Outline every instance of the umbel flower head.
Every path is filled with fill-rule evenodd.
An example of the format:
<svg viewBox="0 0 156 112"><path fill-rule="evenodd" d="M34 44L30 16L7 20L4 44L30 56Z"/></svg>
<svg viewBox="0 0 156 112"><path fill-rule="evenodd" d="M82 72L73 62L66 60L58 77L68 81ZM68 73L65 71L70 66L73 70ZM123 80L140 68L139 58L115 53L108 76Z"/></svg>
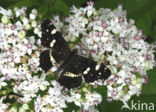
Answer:
<svg viewBox="0 0 156 112"><path fill-rule="evenodd" d="M24 103L27 103L31 101L33 97L35 97L37 92L40 90L44 91L49 84L45 79L46 78L45 74L41 73L41 77L37 76L34 76L34 74L39 72L42 71L38 66L39 66L39 56L41 44L40 46L40 40L41 34L39 21L34 20L40 16L37 13L36 9L33 9L29 15L26 12L26 7L24 7L20 9L15 7L14 10L6 10L0 7L0 14L2 15L0 25L0 112L4 111L8 108L10 112L15 112L15 110L18 111L16 105L15 107L14 103L7 102L7 104L4 104L5 99L6 101L7 95L11 92L13 92L21 94L24 96L19 100L15 103L23 103L23 106L18 110L24 111L28 110L25 105ZM11 99L12 95L11 97L8 97Z"/></svg>
<svg viewBox="0 0 156 112"><path fill-rule="evenodd" d="M123 101L125 105L131 97L131 96L136 94L139 95L142 89L142 84L146 83L148 78L147 74L147 70L151 69L155 66L154 53L154 45L150 45L145 41L146 37L142 32L142 31L137 28L134 23L136 23L131 19L128 21L126 17L126 11L123 10L121 4L117 8L113 10L101 8L98 10L95 9L91 1L88 6L84 8L77 9L74 5L71 9L71 13L69 17L65 17L63 22L60 21L58 16L54 16L53 22L56 26L62 32L64 37L69 43L71 48L75 47L79 50L79 54L93 59L93 60L104 63L111 69L112 75L103 83L100 81L95 82L92 84L106 85L108 90L107 91L108 101L119 100Z"/></svg>
<svg viewBox="0 0 156 112"><path fill-rule="evenodd" d="M29 68L33 71L38 71L39 69L38 67L39 63L38 58L39 52L37 51L36 53L36 50L38 50L40 46L40 41L39 37L41 37L40 25L35 21L35 18L37 15L36 9L33 9L31 13L30 14L30 19L28 16L27 18L26 9L27 11L26 7L24 7L20 9L16 8L13 9L15 10L8 10L8 11L2 8L0 8L0 13L2 13L3 14L1 20L2 21L0 24L0 52L1 50L0 57L0 68L1 74L2 74L8 78L6 79L14 79L19 80L17 79L22 79L26 78L26 74L29 74L30 71L27 69ZM34 32L34 35L28 34L31 30ZM35 34L38 34L39 38L38 36L36 39ZM35 17L31 17L33 14ZM38 29L38 32L36 32L36 29ZM36 23L36 25L33 24Z"/></svg>
<svg viewBox="0 0 156 112"><path fill-rule="evenodd" d="M41 39L40 21L35 20L40 17L35 9L33 9L30 14L26 13L26 7L24 7L20 9L15 7L14 10L6 10L0 7L0 12L2 16L0 24L0 78L0 87L1 91L0 92L1 96L0 97L1 102L0 105L0 111L5 112L3 111L18 112L30 111L41 112L49 111L58 112L63 112L63 108L67 108L67 103L74 102L78 106L87 111L91 106L96 112L95 105L99 104L103 100L100 94L94 91L90 92L86 87L82 87L82 91L80 90L74 90L68 91L61 86L52 75L49 76L43 72L41 68L39 68L39 55L42 49L41 44ZM12 96L8 96L10 92L18 93L24 96L19 98L14 102L10 104ZM9 101L6 100L8 97Z"/></svg>

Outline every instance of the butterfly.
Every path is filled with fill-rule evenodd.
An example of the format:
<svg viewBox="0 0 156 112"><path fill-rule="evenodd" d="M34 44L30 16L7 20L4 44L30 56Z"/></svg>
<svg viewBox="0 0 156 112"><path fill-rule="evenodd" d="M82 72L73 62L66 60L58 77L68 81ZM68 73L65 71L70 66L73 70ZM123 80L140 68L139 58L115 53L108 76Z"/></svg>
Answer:
<svg viewBox="0 0 156 112"><path fill-rule="evenodd" d="M42 22L41 26L42 34L41 41L41 45L50 49L46 50L45 50L40 53L40 63L39 67L40 67L46 72L48 72L49 69L58 64L60 64L58 69L57 72L58 74L59 72L58 82L63 86L68 89L75 88L80 86L84 78L87 83L94 82L95 80L102 79L106 79L111 75L111 71L102 63L100 64L88 58L82 56L77 54L77 49L70 50L70 49L67 43L60 32L58 31L50 19L46 19Z"/></svg>

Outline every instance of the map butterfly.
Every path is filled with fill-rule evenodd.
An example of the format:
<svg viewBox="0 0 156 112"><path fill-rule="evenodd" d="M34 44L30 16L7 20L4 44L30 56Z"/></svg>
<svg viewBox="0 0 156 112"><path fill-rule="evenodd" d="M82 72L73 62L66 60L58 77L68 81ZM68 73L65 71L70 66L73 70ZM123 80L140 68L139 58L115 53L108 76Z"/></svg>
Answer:
<svg viewBox="0 0 156 112"><path fill-rule="evenodd" d="M40 64L39 66L46 72L48 72L50 68L59 64L59 66L57 72L58 74L59 72L58 82L65 87L69 89L73 88L78 87L80 86L84 78L87 83L94 82L95 80L102 79L106 79L111 75L111 71L102 63L100 64L88 58L78 55L77 50L77 49L70 50L70 49L67 43L60 32L57 30L53 23L49 19L45 19L42 23L41 25L42 35L41 41L41 45L47 48L49 48L49 50L45 50L40 53Z"/></svg>

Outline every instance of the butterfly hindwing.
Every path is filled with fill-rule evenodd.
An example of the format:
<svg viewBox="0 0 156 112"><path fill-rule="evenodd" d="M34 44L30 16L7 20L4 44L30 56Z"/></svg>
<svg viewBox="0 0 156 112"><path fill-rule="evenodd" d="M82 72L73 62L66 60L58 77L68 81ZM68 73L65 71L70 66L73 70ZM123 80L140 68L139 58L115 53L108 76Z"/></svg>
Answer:
<svg viewBox="0 0 156 112"><path fill-rule="evenodd" d="M82 76L78 74L70 73L72 72L67 72L63 71L60 76L58 80L60 84L69 89L73 88L78 87L81 85L82 81Z"/></svg>
<svg viewBox="0 0 156 112"><path fill-rule="evenodd" d="M46 50L40 53L40 65L39 66L46 72L53 66L50 58L50 51L48 50Z"/></svg>
<svg viewBox="0 0 156 112"><path fill-rule="evenodd" d="M85 81L89 83L90 82L92 82L98 79L98 75L95 69L95 68L97 64L96 62L86 58L87 59L85 59L88 66L84 69L82 73L84 78L85 78ZM82 57L80 58L84 58L86 57Z"/></svg>
<svg viewBox="0 0 156 112"><path fill-rule="evenodd" d="M110 76L111 72L103 63L99 64L96 62L87 58L76 54L71 60L69 64L64 67L64 71L65 70L68 72L76 74L82 74L85 79L85 81L89 83L90 82L92 82L98 79L106 79Z"/></svg>
<svg viewBox="0 0 156 112"><path fill-rule="evenodd" d="M104 79L104 80L108 78L111 74L111 71L102 63L100 64L94 61L84 57L80 56L80 57L85 59L88 66L88 68L87 66L83 72L82 71L83 76L85 79L85 81L89 83L90 82L94 82L96 80L100 79ZM86 63L81 62L84 64Z"/></svg>
<svg viewBox="0 0 156 112"><path fill-rule="evenodd" d="M90 66L83 72L83 76L84 76L86 82L94 82L95 80L102 79L107 79L111 74L111 72L103 63L99 64L96 62L94 62L95 64L91 66Z"/></svg>

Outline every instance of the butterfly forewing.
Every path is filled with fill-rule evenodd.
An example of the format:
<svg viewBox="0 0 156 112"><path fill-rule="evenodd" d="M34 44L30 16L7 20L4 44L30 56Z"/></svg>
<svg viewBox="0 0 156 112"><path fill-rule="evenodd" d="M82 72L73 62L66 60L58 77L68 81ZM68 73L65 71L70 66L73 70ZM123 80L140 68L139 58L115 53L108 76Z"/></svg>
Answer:
<svg viewBox="0 0 156 112"><path fill-rule="evenodd" d="M65 50L64 52L68 51L69 54L70 50L68 45L64 38L63 38L61 33L58 31L57 30L53 23L49 19L45 19L41 25L42 33L41 44L45 47L52 48L57 51L59 51L63 49L64 50Z"/></svg>
<svg viewBox="0 0 156 112"><path fill-rule="evenodd" d="M82 74L85 79L86 82L92 82L98 79L106 79L110 76L111 72L110 71L105 65L101 63L102 64L99 64L96 62L85 57L79 55L75 55L70 62L70 63L63 68L65 71L70 72L76 74Z"/></svg>
<svg viewBox="0 0 156 112"><path fill-rule="evenodd" d="M55 59L57 63L59 63L65 59L66 57L66 55L67 57L70 52L69 46L68 48L66 41L65 43L61 43L61 39L62 41L61 37L62 38L61 36L59 40L56 41L59 43L55 43L57 44L53 47L52 52L52 54ZM63 41L64 41L64 40L63 39Z"/></svg>
<svg viewBox="0 0 156 112"><path fill-rule="evenodd" d="M55 35L50 33L57 28L55 28L55 27L49 19L46 19L42 22L41 27L42 33L41 44L45 47L50 47L50 43L54 40L55 40L56 34Z"/></svg>
<svg viewBox="0 0 156 112"><path fill-rule="evenodd" d="M46 73L53 65L54 67L54 63L59 63L64 60L66 56L70 53L70 51L69 47L67 43L62 36L62 34L60 33L49 19L45 19L41 25L42 33L41 44L45 47L50 48L50 50L47 50L40 53L40 66Z"/></svg>

